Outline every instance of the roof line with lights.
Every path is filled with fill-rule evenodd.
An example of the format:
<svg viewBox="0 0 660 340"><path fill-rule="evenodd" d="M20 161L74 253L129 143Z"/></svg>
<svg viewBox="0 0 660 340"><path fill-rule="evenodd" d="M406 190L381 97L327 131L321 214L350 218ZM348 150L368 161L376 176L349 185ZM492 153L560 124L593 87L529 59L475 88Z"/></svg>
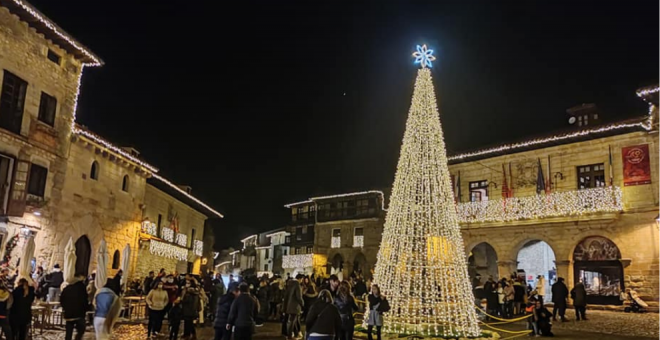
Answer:
<svg viewBox="0 0 660 340"><path fill-rule="evenodd" d="M70 45L92 61L93 62L82 62L86 66L99 66L103 65L103 61L96 55L73 38L56 24L27 2L22 0L10 0L17 6L18 6L24 11L30 14L34 19L42 24L46 27L53 33L65 41Z"/></svg>
<svg viewBox="0 0 660 340"><path fill-rule="evenodd" d="M258 236L257 234L253 234L253 235L248 236L245 238L241 240L241 242L245 242L250 239L253 238L257 238Z"/></svg>
<svg viewBox="0 0 660 340"><path fill-rule="evenodd" d="M589 129L585 129L569 133L551 136L550 137L533 139L522 142L507 144L485 149L454 155L447 157L448 161L466 161L472 158L508 151L515 151L530 147L539 146L547 144L595 134L626 129L639 127L647 131L651 130L652 126L652 115L647 115L641 120L636 122L624 123L620 122Z"/></svg>
<svg viewBox="0 0 660 340"><path fill-rule="evenodd" d="M205 203L178 187L178 186L159 175L154 173L152 174L152 178L156 179L174 189L196 203L203 207L217 216L217 217L224 218L224 216L219 212L215 210Z"/></svg>
<svg viewBox="0 0 660 340"><path fill-rule="evenodd" d="M368 190L370 191L355 192L342 194L323 196L309 198L308 200L297 202L292 203L284 205L285 208L290 208L299 205L312 203L318 200L332 199L337 198L356 196L364 195L369 194L377 194L381 195L384 200L384 192L377 190Z"/></svg>

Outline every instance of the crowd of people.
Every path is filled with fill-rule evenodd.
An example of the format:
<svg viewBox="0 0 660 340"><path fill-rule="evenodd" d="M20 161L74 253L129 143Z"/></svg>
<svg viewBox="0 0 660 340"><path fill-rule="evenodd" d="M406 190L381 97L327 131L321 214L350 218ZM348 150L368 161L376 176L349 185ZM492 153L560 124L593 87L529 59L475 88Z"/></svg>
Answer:
<svg viewBox="0 0 660 340"><path fill-rule="evenodd" d="M234 340L251 340L255 328L267 321L276 321L281 323L282 334L287 340L302 339L302 323L304 323L308 340L352 340L355 327L355 313L364 313L368 326L368 339L372 340L372 333L375 328L377 340L381 340L382 314L389 310L389 304L376 285L362 279L359 274L341 282L335 274L325 278L298 274L295 278L275 276L271 278L264 276L260 278L252 277L236 282L231 278L226 294L219 299L215 311L215 340L230 340L233 334Z"/></svg>
<svg viewBox="0 0 660 340"><path fill-rule="evenodd" d="M491 320L495 317L507 319L528 315L528 326L532 331L531 336L552 336L552 321L558 321L557 315L563 323L569 320L564 316L568 303L569 291L563 278L559 277L551 286L551 299L553 303L553 309L551 313L545 306L546 289L544 277L539 275L534 288L530 285L526 285L524 278L519 277L514 274L509 278L503 278L496 282L492 276L481 286L478 276L473 283L475 297L477 305L481 305L481 301L486 300L486 318ZM570 292L570 296L573 302L577 321L586 320L586 289L580 281Z"/></svg>

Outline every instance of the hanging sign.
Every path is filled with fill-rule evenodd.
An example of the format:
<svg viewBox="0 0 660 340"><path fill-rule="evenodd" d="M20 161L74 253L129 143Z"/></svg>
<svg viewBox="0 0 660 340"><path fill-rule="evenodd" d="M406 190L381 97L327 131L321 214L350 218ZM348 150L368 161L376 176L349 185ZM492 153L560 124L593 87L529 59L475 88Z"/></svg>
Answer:
<svg viewBox="0 0 660 340"><path fill-rule="evenodd" d="M651 175L648 144L632 146L622 148L623 168L623 180L624 186L629 186L647 184L651 184Z"/></svg>

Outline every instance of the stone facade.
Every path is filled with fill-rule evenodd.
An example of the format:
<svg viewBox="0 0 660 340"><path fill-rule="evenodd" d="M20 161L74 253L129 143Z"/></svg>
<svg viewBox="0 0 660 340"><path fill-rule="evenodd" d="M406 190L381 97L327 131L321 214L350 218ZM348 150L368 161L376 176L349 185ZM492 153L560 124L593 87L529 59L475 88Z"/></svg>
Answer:
<svg viewBox="0 0 660 340"><path fill-rule="evenodd" d="M536 195L536 170L534 166L540 158L545 178L548 178L547 163L550 158L551 168L552 192L577 191L579 165L605 164L605 177L608 186L610 177L609 152L611 147L613 185L622 188L622 211L597 213L575 216L565 216L503 222L468 223L461 225L466 253L475 252L474 246L486 243L494 249L497 258L488 260L497 263L499 276L507 276L519 268L517 261L519 252L528 242L537 240L546 242L554 253L557 275L565 278L570 289L576 282L574 263L574 251L581 240L591 236L601 236L612 241L620 251L620 262L623 268L623 288L635 288L642 298L656 305L659 297L658 286L659 281L658 268L659 261L658 226L656 219L658 215L658 130L626 133L503 155L472 161L450 164L450 172L456 176L460 173L462 201L469 201L469 182L486 181L500 185L489 185L489 199L501 199L502 169L503 163L509 176L508 164L512 163L514 193L515 197ZM623 186L623 170L622 147L647 144L649 148L651 179L651 184ZM531 169L526 169L525 164L531 165ZM653 115L657 117L657 108Z"/></svg>

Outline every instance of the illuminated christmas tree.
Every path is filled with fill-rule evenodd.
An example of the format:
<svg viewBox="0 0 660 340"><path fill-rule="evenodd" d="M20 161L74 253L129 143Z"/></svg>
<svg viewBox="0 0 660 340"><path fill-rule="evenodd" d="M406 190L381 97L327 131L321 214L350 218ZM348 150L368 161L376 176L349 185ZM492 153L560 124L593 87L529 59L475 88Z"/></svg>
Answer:
<svg viewBox="0 0 660 340"><path fill-rule="evenodd" d="M378 284L392 307L385 317L384 327L387 332L448 337L475 337L480 335L463 244L454 201L443 136L430 70L434 58L431 51L424 46L417 46L417 52L413 54L422 67L418 72L404 138L376 266L374 282Z"/></svg>

